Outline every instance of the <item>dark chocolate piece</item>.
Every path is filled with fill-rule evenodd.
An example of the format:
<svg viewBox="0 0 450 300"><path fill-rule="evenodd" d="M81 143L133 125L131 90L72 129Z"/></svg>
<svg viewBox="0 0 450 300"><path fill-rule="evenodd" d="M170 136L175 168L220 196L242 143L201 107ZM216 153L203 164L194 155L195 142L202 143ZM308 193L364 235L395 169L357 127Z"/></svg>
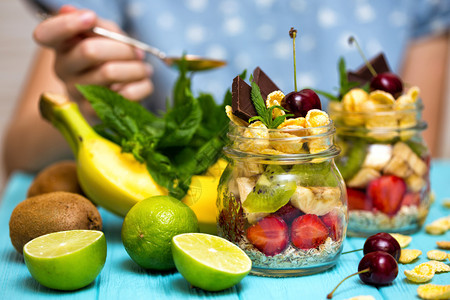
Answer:
<svg viewBox="0 0 450 300"><path fill-rule="evenodd" d="M246 121L247 121L252 117L258 115L251 99L251 87L243 80L238 76L233 79L232 90L232 113L236 116Z"/></svg>
<svg viewBox="0 0 450 300"><path fill-rule="evenodd" d="M373 76L372 75L366 65L365 63L357 70L353 72L351 71L347 72L348 81L353 82L357 82L363 85L371 80ZM386 72L391 72L391 71L388 65L385 57L382 52L375 57L370 60L368 60L378 74Z"/></svg>
<svg viewBox="0 0 450 300"><path fill-rule="evenodd" d="M258 67L256 67L253 73L253 81L259 86L263 99L266 100L268 95L272 92L278 90L280 90L274 82Z"/></svg>

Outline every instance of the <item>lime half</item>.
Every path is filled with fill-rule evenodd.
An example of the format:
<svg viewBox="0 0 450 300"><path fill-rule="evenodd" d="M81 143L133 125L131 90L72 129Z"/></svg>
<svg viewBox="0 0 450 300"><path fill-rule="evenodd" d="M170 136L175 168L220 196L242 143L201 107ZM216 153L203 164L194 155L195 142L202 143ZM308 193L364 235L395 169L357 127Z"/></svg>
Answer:
<svg viewBox="0 0 450 300"><path fill-rule="evenodd" d="M195 286L208 291L219 291L230 287L240 282L250 271L252 264L250 258L236 245L220 237L202 233L185 233L173 237L172 248L173 258L177 269L188 282Z"/></svg>
<svg viewBox="0 0 450 300"><path fill-rule="evenodd" d="M41 236L32 240L25 245L23 251L25 263L32 276L40 283L45 286L53 289L64 290L73 290L81 288L93 282L103 268L106 258L107 249L105 236L102 231L86 230L71 230L51 233Z"/></svg>

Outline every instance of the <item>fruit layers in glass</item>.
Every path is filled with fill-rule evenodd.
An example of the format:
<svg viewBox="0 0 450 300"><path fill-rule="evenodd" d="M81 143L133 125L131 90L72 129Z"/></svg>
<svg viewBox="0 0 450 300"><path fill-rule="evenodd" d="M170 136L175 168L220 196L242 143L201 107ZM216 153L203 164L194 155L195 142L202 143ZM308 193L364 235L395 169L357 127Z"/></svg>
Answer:
<svg viewBox="0 0 450 300"><path fill-rule="evenodd" d="M231 123L229 133L230 144L224 150L230 161L222 176L218 189L218 234L236 244L248 254L252 261L252 274L281 277L305 275L319 272L335 265L341 253L347 225L347 209L344 182L334 163L334 158L339 152L333 142L335 130L331 121L328 125L312 128L294 128L268 129L264 127L251 127L241 126Z"/></svg>
<svg viewBox="0 0 450 300"><path fill-rule="evenodd" d="M337 165L346 183L348 199L349 217L348 234L354 236L368 236L381 231L404 233L413 233L421 228L428 213L430 202L430 183L429 179L430 155L421 135L426 125L421 119L422 104L418 96L419 92L418 87L412 87L396 98L388 93L377 90L368 93L358 88L351 90L342 98L342 102L331 102L329 109L330 117L334 120L337 132L337 142L342 152L336 160Z"/></svg>

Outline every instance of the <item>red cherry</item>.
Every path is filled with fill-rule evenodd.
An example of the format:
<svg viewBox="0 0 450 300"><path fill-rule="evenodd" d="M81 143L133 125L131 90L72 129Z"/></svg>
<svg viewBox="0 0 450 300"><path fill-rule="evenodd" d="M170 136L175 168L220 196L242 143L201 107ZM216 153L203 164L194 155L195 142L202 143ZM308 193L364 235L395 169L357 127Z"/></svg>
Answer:
<svg viewBox="0 0 450 300"><path fill-rule="evenodd" d="M334 288L332 292L327 295L327 299L332 299L333 294L340 285L347 279L353 276L358 274L361 280L365 283L372 285L385 285L390 283L397 277L398 273L398 266L397 262L391 254L381 251L377 251L366 254L361 260L358 266L358 272L350 275L346 277Z"/></svg>
<svg viewBox="0 0 450 300"><path fill-rule="evenodd" d="M396 239L389 234L384 232L380 232L367 238L364 244L363 251L365 255L372 252L381 251L386 252L392 255L397 262L400 257L401 249L399 244Z"/></svg>
<svg viewBox="0 0 450 300"><path fill-rule="evenodd" d="M367 254L362 258L358 266L359 276L362 281L369 284L376 285L385 285L390 283L397 277L398 273L398 266L397 262L393 256L388 253L381 251L376 251ZM361 271L369 269L369 271L365 272L361 272Z"/></svg>
<svg viewBox="0 0 450 300"><path fill-rule="evenodd" d="M386 73L381 73L372 78L370 82L370 89L371 91L376 90L381 90L389 93L396 98L402 94L403 90L403 84L401 80L398 76L394 74L389 72L384 72Z"/></svg>
<svg viewBox="0 0 450 300"><path fill-rule="evenodd" d="M305 117L309 110L313 109L317 109L321 110L321 102L318 96L313 90L309 89L304 89L297 92L292 92L286 95L281 102L281 106L286 109L296 117Z"/></svg>

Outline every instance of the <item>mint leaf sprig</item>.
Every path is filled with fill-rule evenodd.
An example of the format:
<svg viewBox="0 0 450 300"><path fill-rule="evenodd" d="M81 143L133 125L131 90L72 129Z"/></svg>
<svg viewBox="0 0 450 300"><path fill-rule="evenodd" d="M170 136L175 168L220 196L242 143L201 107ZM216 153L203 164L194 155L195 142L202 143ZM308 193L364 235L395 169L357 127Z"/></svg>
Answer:
<svg viewBox="0 0 450 300"><path fill-rule="evenodd" d="M255 116L249 119L250 123L257 120L261 121L268 129L275 129L281 124L282 124L287 117L294 116L293 114L288 114L277 116L274 120L272 117L272 113L275 108L277 108L287 112L289 111L278 105L267 108L261 94L259 86L250 78L252 90L251 88L251 99L258 114L258 116Z"/></svg>
<svg viewBox="0 0 450 300"><path fill-rule="evenodd" d="M319 90L313 90L317 93L333 101L341 101L343 96L347 93L352 89L357 87L360 86L360 83L351 81L348 81L346 64L344 58L342 57L341 56L338 62L339 82L338 94L334 95L331 93ZM369 90L369 85L365 85L361 87L361 88L367 91Z"/></svg>

